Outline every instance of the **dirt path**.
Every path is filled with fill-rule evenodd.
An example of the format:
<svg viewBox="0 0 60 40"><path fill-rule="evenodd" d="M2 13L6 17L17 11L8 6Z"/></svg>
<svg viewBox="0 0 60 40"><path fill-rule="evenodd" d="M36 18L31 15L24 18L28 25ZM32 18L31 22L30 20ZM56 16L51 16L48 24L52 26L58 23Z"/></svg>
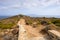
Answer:
<svg viewBox="0 0 60 40"><path fill-rule="evenodd" d="M39 32L36 28L33 28L33 27L29 25L25 25L25 21L23 19L18 22L19 30L19 35L18 40L41 40L39 39L44 40L45 40L44 35L43 35L40 33Z"/></svg>
<svg viewBox="0 0 60 40"><path fill-rule="evenodd" d="M20 40L26 40L27 37L27 40L45 40L44 36L41 34L37 32L39 31L35 29L30 26L24 26L24 27L20 25L20 38L19 36Z"/></svg>
<svg viewBox="0 0 60 40"><path fill-rule="evenodd" d="M33 26L27 26L27 25L23 28L25 28L28 33L29 31L29 33L34 35L36 37L41 36L39 37L44 36L40 33L39 33L38 29L37 31L36 28L31 27Z"/></svg>

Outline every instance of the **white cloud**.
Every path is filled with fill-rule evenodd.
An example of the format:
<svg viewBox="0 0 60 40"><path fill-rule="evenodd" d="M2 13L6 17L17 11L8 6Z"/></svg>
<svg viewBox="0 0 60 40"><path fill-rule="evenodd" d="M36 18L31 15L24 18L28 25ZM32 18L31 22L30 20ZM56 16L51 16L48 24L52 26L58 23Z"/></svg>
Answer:
<svg viewBox="0 0 60 40"><path fill-rule="evenodd" d="M35 7L39 5L36 3L32 3L32 7L33 6Z"/></svg>
<svg viewBox="0 0 60 40"><path fill-rule="evenodd" d="M12 2L12 3L16 3L16 4L12 4L8 6L3 6L3 7L0 7L0 9L7 9L7 8L19 8L22 7L23 8L33 9L33 8L45 8L45 7L51 6L51 5L60 5L60 0L22 0L22 2L19 2L19 0L17 1L15 0L15 2L13 2L12 0L9 3ZM6 0L7 1L7 0ZM16 2L17 2L17 3ZM21 3L21 4L20 3Z"/></svg>
<svg viewBox="0 0 60 40"><path fill-rule="evenodd" d="M34 0L27 0L23 1L23 6L27 8L31 8L34 7L32 8L36 7L40 7L44 8L52 5L60 5L60 0L36 0L38 1Z"/></svg>
<svg viewBox="0 0 60 40"><path fill-rule="evenodd" d="M18 1L17 0L8 0L8 1L7 0L3 2L0 2L3 3L5 6L0 6L0 11L1 9L9 9L10 13L12 9L18 9L19 12L23 13L23 12L27 14L27 13L31 13L32 14L33 13L33 14L36 14L37 13L38 15L59 15L60 12L60 0L21 0L21 1L18 0ZM21 10L21 9L18 8L22 8L22 11L19 11L19 10ZM14 11L14 12L16 12ZM9 1L10 1L10 2ZM58 7L59 7L59 8ZM10 9L11 9L11 10ZM4 10L5 11L5 10ZM44 14L45 13L45 14ZM55 13L55 14L54 14Z"/></svg>
<svg viewBox="0 0 60 40"><path fill-rule="evenodd" d="M16 8L14 9L19 8L22 6L17 4L16 4L14 5L6 6L0 7L0 9L8 9L13 8L11 9Z"/></svg>

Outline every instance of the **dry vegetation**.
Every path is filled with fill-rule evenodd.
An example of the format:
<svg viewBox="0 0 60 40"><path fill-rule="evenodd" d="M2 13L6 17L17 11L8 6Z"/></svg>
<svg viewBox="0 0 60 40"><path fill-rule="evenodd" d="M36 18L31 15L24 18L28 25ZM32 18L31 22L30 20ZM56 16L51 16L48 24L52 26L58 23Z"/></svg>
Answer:
<svg viewBox="0 0 60 40"><path fill-rule="evenodd" d="M49 18L41 17L43 18L37 17L33 17L22 15L15 15L17 16L13 16L5 19L1 19L0 22L0 28L5 29L14 27L17 23L20 18L24 18L26 20L26 24L29 25L33 25L34 22L38 23L35 25L40 25L40 22L43 20L47 21L49 24L53 24L52 23L56 25L57 27L58 25L57 29L59 27L60 29L60 18Z"/></svg>

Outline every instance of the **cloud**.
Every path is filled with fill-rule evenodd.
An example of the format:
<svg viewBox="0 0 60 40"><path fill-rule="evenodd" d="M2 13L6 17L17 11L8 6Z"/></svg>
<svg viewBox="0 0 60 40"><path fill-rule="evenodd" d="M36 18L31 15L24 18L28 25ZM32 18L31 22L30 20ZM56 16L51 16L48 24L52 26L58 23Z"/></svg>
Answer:
<svg viewBox="0 0 60 40"><path fill-rule="evenodd" d="M21 5L15 5L17 4L13 5L7 6L0 7L0 9L11 9L9 8L13 9L16 9L21 7Z"/></svg>
<svg viewBox="0 0 60 40"><path fill-rule="evenodd" d="M14 9L19 8L21 7L21 5L20 0L0 0L0 11L2 9L6 9L13 8L11 9L16 8Z"/></svg>
<svg viewBox="0 0 60 40"><path fill-rule="evenodd" d="M28 14L27 13L30 13L30 14L36 14L37 13L38 15L53 15L54 14L54 15L60 15L59 13L60 13L60 0L0 0L0 10L2 10L3 8L4 12L5 12L5 10L6 10L6 13L9 13L10 12L10 13L15 13L16 12L16 15L19 12ZM6 9L9 9L9 12L7 12L7 10ZM17 10L14 9L17 9ZM21 11L20 11L21 10ZM17 12L16 11L17 11Z"/></svg>
<svg viewBox="0 0 60 40"><path fill-rule="evenodd" d="M6 1L2 0L1 1L1 2L4 6L5 4L5 6L0 7L0 9L4 9L13 8L21 8L19 7L24 8L30 9L37 8L44 8L54 5L60 5L60 0L4 0Z"/></svg>
<svg viewBox="0 0 60 40"><path fill-rule="evenodd" d="M22 4L24 5L21 5L27 8L33 8L31 7L35 8L33 7L39 7L43 8L53 5L60 5L60 0L36 0L38 1L34 0L25 0L25 2L24 0Z"/></svg>

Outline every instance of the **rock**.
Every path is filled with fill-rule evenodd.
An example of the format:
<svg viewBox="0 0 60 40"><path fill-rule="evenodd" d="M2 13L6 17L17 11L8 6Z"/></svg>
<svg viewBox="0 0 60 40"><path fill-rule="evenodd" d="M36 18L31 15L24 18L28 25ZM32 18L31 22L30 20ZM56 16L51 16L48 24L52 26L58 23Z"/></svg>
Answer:
<svg viewBox="0 0 60 40"><path fill-rule="evenodd" d="M13 36L11 35L5 35L3 38L3 40L12 40Z"/></svg>

